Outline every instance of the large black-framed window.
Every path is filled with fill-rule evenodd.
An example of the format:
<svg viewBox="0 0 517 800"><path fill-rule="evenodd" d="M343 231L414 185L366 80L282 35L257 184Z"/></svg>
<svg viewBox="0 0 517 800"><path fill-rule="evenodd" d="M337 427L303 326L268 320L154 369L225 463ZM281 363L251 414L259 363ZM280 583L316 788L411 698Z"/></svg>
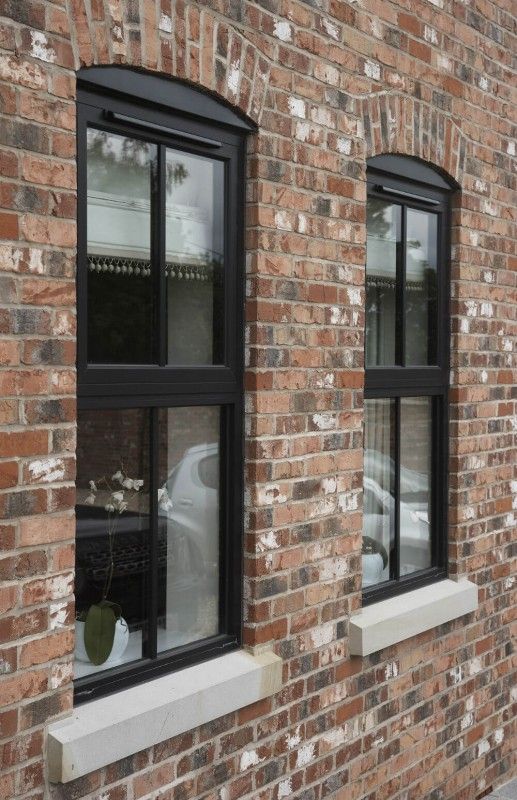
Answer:
<svg viewBox="0 0 517 800"><path fill-rule="evenodd" d="M369 159L367 173L367 256L366 271L363 524L362 582L365 604L425 585L447 575L448 394L450 333L449 328L450 197L454 186L427 164L408 158L387 155Z"/></svg>
<svg viewBox="0 0 517 800"><path fill-rule="evenodd" d="M243 411L243 224L245 138L251 127L229 108L201 92L178 83L120 68L80 70L78 86L78 266L77 270L78 378L75 697L87 700L227 651L241 642Z"/></svg>

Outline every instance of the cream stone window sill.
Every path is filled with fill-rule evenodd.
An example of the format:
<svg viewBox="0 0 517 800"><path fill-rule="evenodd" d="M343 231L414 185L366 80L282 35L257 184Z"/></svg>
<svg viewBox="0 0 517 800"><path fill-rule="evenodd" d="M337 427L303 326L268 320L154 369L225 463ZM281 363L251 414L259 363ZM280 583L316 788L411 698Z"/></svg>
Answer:
<svg viewBox="0 0 517 800"><path fill-rule="evenodd" d="M282 687L282 663L280 658L268 650L255 656L240 649L225 655L79 706L70 716L49 726L48 745L49 775L51 782L66 783L160 742L272 695Z"/></svg>
<svg viewBox="0 0 517 800"><path fill-rule="evenodd" d="M477 585L467 580L454 581L447 579L365 607L350 619L350 654L355 655L366 656L478 609L478 590Z"/></svg>

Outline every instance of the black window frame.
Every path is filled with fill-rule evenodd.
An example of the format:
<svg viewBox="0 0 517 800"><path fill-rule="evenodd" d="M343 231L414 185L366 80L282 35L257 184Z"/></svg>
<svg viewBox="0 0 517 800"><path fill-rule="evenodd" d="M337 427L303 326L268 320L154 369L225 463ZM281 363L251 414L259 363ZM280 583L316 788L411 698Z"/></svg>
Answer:
<svg viewBox="0 0 517 800"><path fill-rule="evenodd" d="M396 577L362 590L364 606L431 584L448 576L448 486L449 482L448 451L450 346L450 263L451 241L451 196L458 186L432 167L418 160L398 155L381 155L367 160L367 198L377 198L401 207L401 244L397 252L397 277L396 350L403 363L405 344L405 325L403 292L406 254L405 229L406 209L412 209L435 213L438 218L436 325L437 336L436 351L436 366L365 366L364 399L395 398L395 457L397 462L395 480L395 500L397 503L400 492L400 399L407 397L432 397L431 518L431 567L400 577L400 515L396 512L394 569Z"/></svg>
<svg viewBox="0 0 517 800"><path fill-rule="evenodd" d="M246 136L256 129L228 106L201 91L172 80L118 67L92 68L79 70L77 100L78 238L77 261L77 409L150 408L151 427L151 505L155 507L158 485L157 420L160 407L221 406L221 427L220 634L161 654L152 645L150 657L74 680L74 702L90 700L216 656L242 645L243 500L244 234ZM163 342L165 334L164 269L158 271L161 277L154 281L160 346L158 364L120 365L90 364L87 360L87 193L86 182L87 158L86 138L88 126L156 143L160 176L154 220L162 220L152 231L152 259L165 266L164 208L165 204L164 175L166 146L225 162L224 290L224 359L222 365L180 366L167 365ZM148 608L151 632L157 629L157 582L152 580ZM153 532L149 558L151 573L157 576L157 511L154 507Z"/></svg>

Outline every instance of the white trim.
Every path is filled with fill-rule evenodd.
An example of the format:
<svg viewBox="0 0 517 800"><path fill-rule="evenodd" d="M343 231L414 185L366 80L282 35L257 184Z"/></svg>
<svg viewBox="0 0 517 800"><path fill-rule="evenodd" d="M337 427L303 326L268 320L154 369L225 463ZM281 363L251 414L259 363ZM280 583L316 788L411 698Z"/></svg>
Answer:
<svg viewBox="0 0 517 800"><path fill-rule="evenodd" d="M282 683L282 660L269 650L254 656L240 649L225 655L80 706L66 719L57 721L49 726L48 745L49 775L51 782L68 782L153 745L267 697L280 690Z"/></svg>
<svg viewBox="0 0 517 800"><path fill-rule="evenodd" d="M367 606L350 619L350 654L366 656L447 622L474 611L478 608L478 590L477 585L465 579L458 582L447 579L383 601Z"/></svg>

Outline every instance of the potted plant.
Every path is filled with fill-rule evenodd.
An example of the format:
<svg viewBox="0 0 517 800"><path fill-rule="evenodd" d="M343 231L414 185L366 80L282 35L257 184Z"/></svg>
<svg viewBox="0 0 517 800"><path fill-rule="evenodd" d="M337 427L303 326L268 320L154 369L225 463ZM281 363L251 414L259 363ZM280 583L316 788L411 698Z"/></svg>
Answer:
<svg viewBox="0 0 517 800"><path fill-rule="evenodd" d="M106 575L100 599L86 610L78 614L76 621L76 655L81 660L88 660L97 667L109 661L114 663L121 658L129 642L129 628L123 617L121 606L109 599L115 566L114 547L118 519L128 508L133 498L143 486L143 480L130 478L121 467L110 479L105 476L95 481L89 481L90 493L84 501L86 505L95 505L98 492L103 491L107 492L107 501L104 507L107 514L108 561L106 568Z"/></svg>

